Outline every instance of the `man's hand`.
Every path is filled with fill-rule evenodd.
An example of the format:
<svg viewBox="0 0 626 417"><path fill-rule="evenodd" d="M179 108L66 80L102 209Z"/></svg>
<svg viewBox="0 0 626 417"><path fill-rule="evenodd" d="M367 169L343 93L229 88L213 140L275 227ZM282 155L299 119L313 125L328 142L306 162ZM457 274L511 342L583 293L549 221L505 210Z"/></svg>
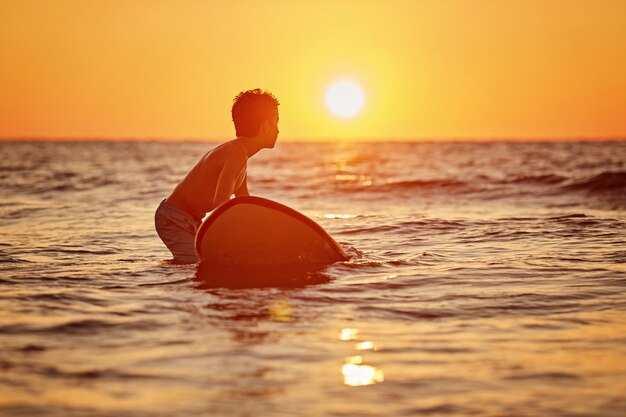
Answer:
<svg viewBox="0 0 626 417"><path fill-rule="evenodd" d="M240 185L235 191L234 193L236 197L246 196L250 195L249 191L247 187L247 173L246 173Z"/></svg>
<svg viewBox="0 0 626 417"><path fill-rule="evenodd" d="M220 173L216 188L213 202L215 207L229 200L237 185L237 180L245 166L245 160L240 160L232 158L226 161L224 164Z"/></svg>

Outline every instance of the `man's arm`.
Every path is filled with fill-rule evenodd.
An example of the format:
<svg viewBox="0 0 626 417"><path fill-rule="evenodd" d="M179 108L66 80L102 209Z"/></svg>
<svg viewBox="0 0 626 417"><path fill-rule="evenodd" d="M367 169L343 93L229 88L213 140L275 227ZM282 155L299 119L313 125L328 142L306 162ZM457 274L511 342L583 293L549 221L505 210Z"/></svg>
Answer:
<svg viewBox="0 0 626 417"><path fill-rule="evenodd" d="M224 202L228 201L235 190L236 182L242 168L242 164L238 163L235 161L226 161L220 173L215 192L213 202L215 207L216 206Z"/></svg>
<svg viewBox="0 0 626 417"><path fill-rule="evenodd" d="M246 173L243 180L242 181L240 186L236 189L234 193L236 197L246 196L250 195L249 191L247 187L247 173Z"/></svg>

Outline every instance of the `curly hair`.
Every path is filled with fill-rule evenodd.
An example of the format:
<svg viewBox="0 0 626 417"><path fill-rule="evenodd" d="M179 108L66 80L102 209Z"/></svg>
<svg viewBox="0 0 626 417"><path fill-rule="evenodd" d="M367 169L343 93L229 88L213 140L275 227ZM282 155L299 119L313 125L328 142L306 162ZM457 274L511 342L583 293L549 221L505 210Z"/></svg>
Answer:
<svg viewBox="0 0 626 417"><path fill-rule="evenodd" d="M242 91L234 98L231 112L237 136L253 136L259 133L261 125L264 120L271 120L273 111L280 104L277 98L271 92L257 88L252 90Z"/></svg>

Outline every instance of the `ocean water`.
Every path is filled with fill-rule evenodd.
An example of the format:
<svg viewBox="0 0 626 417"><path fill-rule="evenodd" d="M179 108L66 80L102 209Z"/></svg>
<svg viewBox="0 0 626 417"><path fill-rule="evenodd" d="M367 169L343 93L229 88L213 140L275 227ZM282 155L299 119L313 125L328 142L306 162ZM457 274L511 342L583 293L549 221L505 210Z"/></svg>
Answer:
<svg viewBox="0 0 626 417"><path fill-rule="evenodd" d="M193 265L174 265L153 229L153 211L202 154L216 143L23 142L0 145L0 416L624 416L626 410L626 142L491 143L279 143L275 149L262 151L249 162L250 193L287 204L317 221L350 253L351 259L316 272L321 282L292 288L222 288L206 282Z"/></svg>

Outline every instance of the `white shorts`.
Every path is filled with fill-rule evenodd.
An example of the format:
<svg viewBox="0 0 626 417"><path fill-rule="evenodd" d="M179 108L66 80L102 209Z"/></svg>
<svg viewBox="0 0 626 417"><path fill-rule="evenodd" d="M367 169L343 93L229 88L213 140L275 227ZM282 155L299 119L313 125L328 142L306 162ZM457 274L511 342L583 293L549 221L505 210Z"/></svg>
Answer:
<svg viewBox="0 0 626 417"><path fill-rule="evenodd" d="M195 251L195 238L196 232L200 224L193 216L179 208L172 205L163 200L160 204L155 213L155 227L158 234L161 239L173 255L175 263L196 263L197 259Z"/></svg>

